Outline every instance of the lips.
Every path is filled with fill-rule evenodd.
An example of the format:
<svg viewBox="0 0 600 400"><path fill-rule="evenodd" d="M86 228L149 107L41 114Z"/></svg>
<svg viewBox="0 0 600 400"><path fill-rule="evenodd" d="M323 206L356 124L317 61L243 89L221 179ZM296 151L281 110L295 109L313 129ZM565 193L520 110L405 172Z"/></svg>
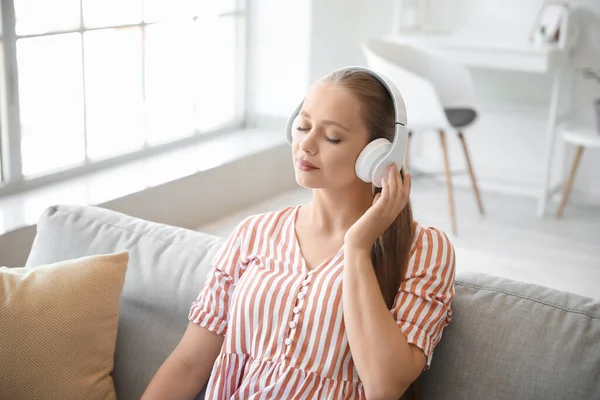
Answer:
<svg viewBox="0 0 600 400"><path fill-rule="evenodd" d="M314 170L318 169L316 166L305 160L298 159L297 162L298 167L303 170Z"/></svg>

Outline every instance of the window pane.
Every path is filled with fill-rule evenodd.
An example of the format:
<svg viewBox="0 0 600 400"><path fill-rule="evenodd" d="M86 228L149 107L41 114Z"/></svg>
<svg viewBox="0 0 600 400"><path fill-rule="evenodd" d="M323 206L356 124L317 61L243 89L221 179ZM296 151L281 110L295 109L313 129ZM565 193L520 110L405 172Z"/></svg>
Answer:
<svg viewBox="0 0 600 400"><path fill-rule="evenodd" d="M142 18L142 0L83 0L83 22L86 27L98 27L134 24L141 22Z"/></svg>
<svg viewBox="0 0 600 400"><path fill-rule="evenodd" d="M231 120L235 114L236 90L235 55L236 51L235 30L236 18L220 18L216 16L203 16L196 21L197 36L194 47L196 58L196 125L197 129L204 131L218 126Z"/></svg>
<svg viewBox="0 0 600 400"><path fill-rule="evenodd" d="M120 28L85 32L84 37L86 107L88 146L87 150L90 158L102 158L143 147L142 76L141 49L142 47L141 28Z"/></svg>
<svg viewBox="0 0 600 400"><path fill-rule="evenodd" d="M4 142L3 144L4 136L2 130L2 126L0 123L0 187L4 181L3 170L3 148ZM0 39L0 60L4 55L4 42ZM0 211L0 227L3 226L2 214ZM4 93L5 91L4 87L0 87L0 93ZM4 86L4 80L0 80L0 85ZM2 96L3 99L6 96ZM1 22L1 17L0 20Z"/></svg>
<svg viewBox="0 0 600 400"><path fill-rule="evenodd" d="M163 21L174 18L185 17L194 17L194 0L144 0L144 20L148 22Z"/></svg>
<svg viewBox="0 0 600 400"><path fill-rule="evenodd" d="M84 161L83 111L81 38L79 33L67 34L17 40L17 59L18 63L21 128L21 140L23 175L28 176Z"/></svg>
<svg viewBox="0 0 600 400"><path fill-rule="evenodd" d="M148 140L151 144L191 134L194 132L194 93L191 89L197 70L194 65L193 52L189 50L194 48L194 25L191 18L189 22L173 24L159 24L147 26L146 32L146 133Z"/></svg>
<svg viewBox="0 0 600 400"><path fill-rule="evenodd" d="M21 35L41 33L52 31L73 29L79 27L80 23L80 0L15 0L14 2L16 23L15 28L17 35Z"/></svg>

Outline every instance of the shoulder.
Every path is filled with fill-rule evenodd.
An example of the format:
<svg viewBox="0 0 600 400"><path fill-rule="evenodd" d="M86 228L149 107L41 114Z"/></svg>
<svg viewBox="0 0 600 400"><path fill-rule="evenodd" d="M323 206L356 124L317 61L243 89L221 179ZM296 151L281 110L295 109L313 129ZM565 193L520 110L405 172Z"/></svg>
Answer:
<svg viewBox="0 0 600 400"><path fill-rule="evenodd" d="M445 246L450 251L454 251L453 245L447 234L442 230L436 227L430 226L424 226L413 220L413 230L414 234L412 243L411 252L413 252L423 247L434 248L434 247L441 251Z"/></svg>
<svg viewBox="0 0 600 400"><path fill-rule="evenodd" d="M446 233L437 227L423 226L417 222L413 222L414 234L413 240L409 257L409 267L414 269L414 273L420 270L422 274L424 268L430 268L443 269L442 275L447 275L453 276L455 267L455 249L450 239Z"/></svg>

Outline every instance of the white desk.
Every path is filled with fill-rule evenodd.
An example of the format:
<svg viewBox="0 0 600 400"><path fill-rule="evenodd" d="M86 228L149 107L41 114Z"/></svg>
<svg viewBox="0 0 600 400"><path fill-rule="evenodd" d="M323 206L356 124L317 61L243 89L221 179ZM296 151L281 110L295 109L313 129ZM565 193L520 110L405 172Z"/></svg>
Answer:
<svg viewBox="0 0 600 400"><path fill-rule="evenodd" d="M472 32L462 32L441 34L412 32L385 36L388 41L395 42L412 42L432 48L455 59L464 64L472 67L545 74L549 73L553 75L552 92L547 112L545 143L545 180L540 184L541 189L538 201L538 216L544 216L548 198L561 188L557 185L551 189L552 168L556 138L556 131L558 111L558 101L560 97L561 81L566 64L565 49L566 40L556 44L535 44L528 41L527 35L512 35L508 33L501 37L494 33L481 32L479 35ZM564 25L565 32L568 27Z"/></svg>
<svg viewBox="0 0 600 400"><path fill-rule="evenodd" d="M442 33L437 34L416 32L407 34L386 36L388 40L395 41L414 42L434 48L438 51L454 58L467 65L475 67L538 73L545 73L549 71L554 61L561 51L559 47L555 45L529 43L526 37L513 35L500 37L491 33L484 32L477 34L470 32Z"/></svg>

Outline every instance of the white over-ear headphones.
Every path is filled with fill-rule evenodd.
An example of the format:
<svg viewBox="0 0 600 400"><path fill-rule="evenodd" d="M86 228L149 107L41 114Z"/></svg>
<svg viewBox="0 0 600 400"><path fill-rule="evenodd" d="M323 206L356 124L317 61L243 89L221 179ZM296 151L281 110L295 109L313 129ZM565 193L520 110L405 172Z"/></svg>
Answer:
<svg viewBox="0 0 600 400"><path fill-rule="evenodd" d="M404 101L398 89L395 85L382 75L368 68L357 66L352 66L339 69L338 71L348 70L357 71L363 71L370 74L374 77L386 88L392 99L395 112L395 133L393 143L384 138L379 138L372 141L362 150L357 159L355 165L355 172L358 177L365 182L371 183L377 187L381 187L381 181L382 177L386 176L389 167L392 163L396 163L398 169L402 168L408 138L406 109ZM293 125L301 109L303 102L301 102L289 118L286 124L286 138L288 143L292 144L292 131Z"/></svg>

